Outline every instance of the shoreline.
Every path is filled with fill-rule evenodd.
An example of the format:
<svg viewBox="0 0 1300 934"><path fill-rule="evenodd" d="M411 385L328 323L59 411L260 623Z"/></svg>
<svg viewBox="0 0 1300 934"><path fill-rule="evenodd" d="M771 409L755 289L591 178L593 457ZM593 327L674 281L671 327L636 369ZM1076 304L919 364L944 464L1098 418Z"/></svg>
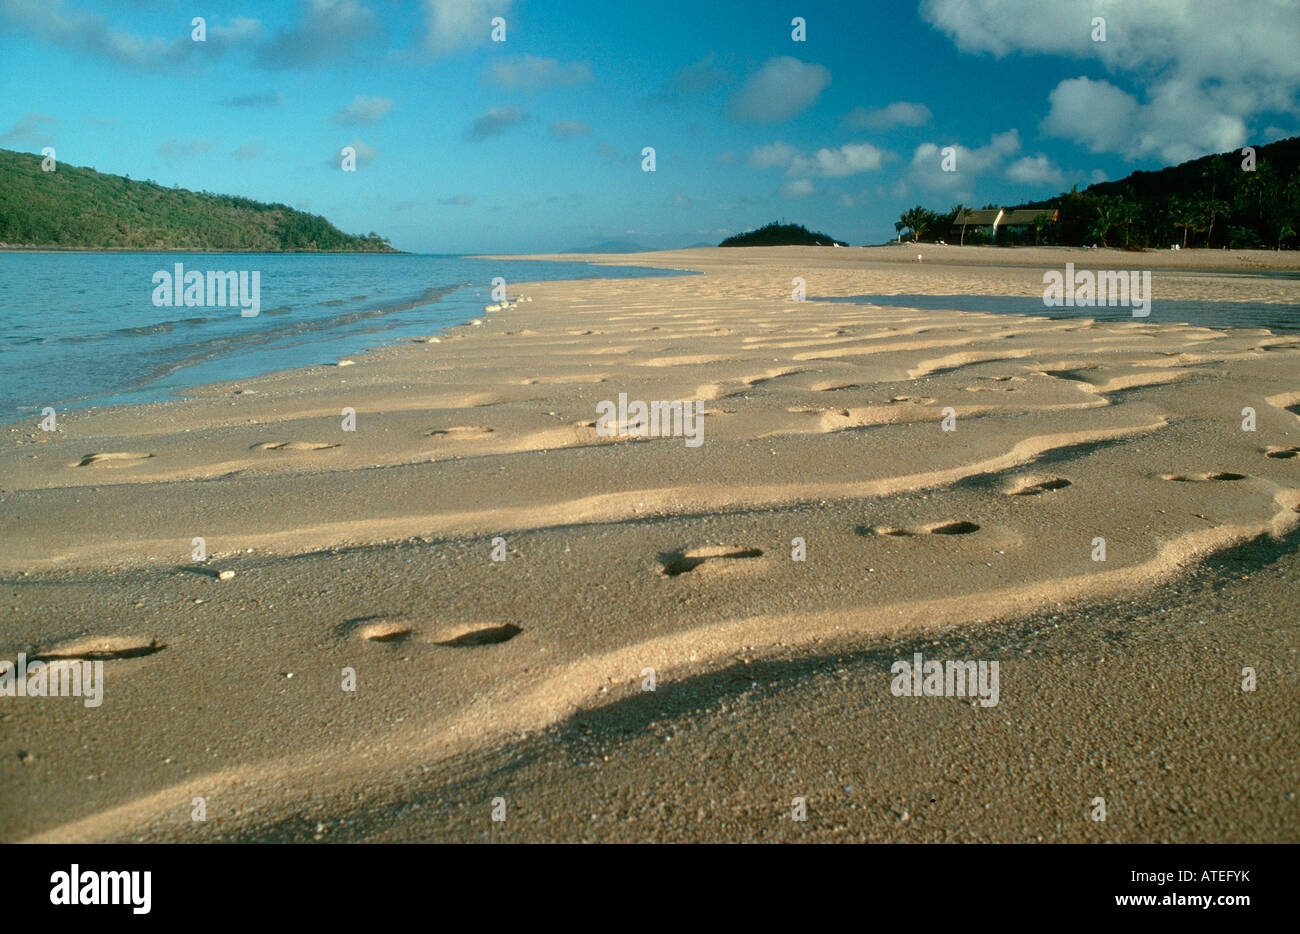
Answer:
<svg viewBox="0 0 1300 934"><path fill-rule="evenodd" d="M505 748L511 735L545 730L598 701L638 695L641 672L715 671L736 655L758 660L837 639L871 639L940 624L972 632L993 617L1067 601L1126 600L1183 577L1188 564L1261 535L1289 540L1300 521L1299 338L1265 331L791 302L786 282L800 273L827 295L875 285L994 292L1024 283L1025 269L840 264L841 248L830 266L801 252L696 259L706 275L514 284L535 299L449 330L438 342L381 347L352 367L292 371L208 387L191 399L69 417L65 437L14 443L0 452L7 481L0 509L12 523L2 574L14 593L0 659L25 647L68 654L107 645L105 704L94 717L55 703L15 708L0 771L30 807L0 816L0 836L87 839L215 835L188 826L176 802L204 788L226 803L222 835L300 811L310 793L352 789L463 753ZM592 429L596 403L624 391L636 399L704 399L705 443L695 452L675 438L610 440ZM132 725L164 695L176 714L141 738ZM221 672L234 657L250 693L224 694ZM1263 581L1240 598L1262 608L1287 588ZM1205 278L1180 285L1201 295L1225 294L1241 284ZM1294 300L1296 282L1255 281L1255 293ZM115 749L100 767L80 748L108 734ZM339 668L356 669L365 689L340 697ZM1242 432L1239 411L1248 400L1257 410L1257 431ZM356 411L357 435L338 427L343 407ZM206 538L208 561L190 558L193 536ZM60 736L58 756L41 753L48 736ZM806 542L806 561L792 557L792 538ZM507 560L489 556L500 537ZM940 427L951 407L957 431ZM1097 563L1096 537L1111 550Z"/></svg>

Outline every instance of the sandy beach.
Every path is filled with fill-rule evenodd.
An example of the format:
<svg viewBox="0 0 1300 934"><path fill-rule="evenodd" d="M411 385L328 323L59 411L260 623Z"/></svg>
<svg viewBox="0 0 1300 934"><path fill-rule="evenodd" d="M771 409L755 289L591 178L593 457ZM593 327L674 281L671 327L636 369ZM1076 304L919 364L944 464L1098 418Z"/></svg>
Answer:
<svg viewBox="0 0 1300 934"><path fill-rule="evenodd" d="M182 401L60 413L58 431L11 425L0 448L4 658L103 660L103 704L90 709L74 698L0 699L0 838L7 841L432 840L876 840L1300 842L1300 636L1293 604L1300 573L1300 335L1075 316L1059 319L818 301L860 295L1041 295L1044 269L1151 270L1156 314L1162 300L1300 304L1300 278L1253 273L1300 270L1300 253L901 247L759 248L570 258L692 271L674 278L508 284L516 303L438 335L353 356L351 366L317 366L201 388ZM999 701L894 695L890 666L915 656L1000 662ZM626 399L702 402L702 438L601 436L597 407ZM792 820L793 799L805 799L807 821ZM1089 817L1102 795L1106 821Z"/></svg>

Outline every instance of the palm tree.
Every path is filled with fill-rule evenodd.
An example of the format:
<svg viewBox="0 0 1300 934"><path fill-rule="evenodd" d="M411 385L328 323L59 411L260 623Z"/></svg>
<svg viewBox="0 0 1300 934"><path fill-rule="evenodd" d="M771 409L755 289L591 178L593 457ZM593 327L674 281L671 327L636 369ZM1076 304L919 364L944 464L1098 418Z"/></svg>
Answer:
<svg viewBox="0 0 1300 934"><path fill-rule="evenodd" d="M964 238L969 218L972 212L962 204L958 203L954 208L951 223L957 223L960 219L961 227L961 236L959 245L964 246Z"/></svg>
<svg viewBox="0 0 1300 934"><path fill-rule="evenodd" d="M1189 229L1197 222L1197 213L1193 206L1184 198L1175 198L1171 200L1169 212L1170 218L1175 227L1181 227L1184 233L1182 244L1184 250L1187 246Z"/></svg>
<svg viewBox="0 0 1300 934"><path fill-rule="evenodd" d="M1229 207L1224 201L1214 198L1207 198L1202 196L1197 198L1194 203L1194 209L1205 223L1207 232L1206 246L1210 247L1212 238L1214 225L1217 218L1227 213Z"/></svg>
<svg viewBox="0 0 1300 934"><path fill-rule="evenodd" d="M902 213L899 219L902 225L912 231L912 242L918 242L921 235L933 225L936 219L935 213L919 205Z"/></svg>
<svg viewBox="0 0 1300 934"><path fill-rule="evenodd" d="M1133 225L1138 221L1141 215L1141 206L1120 196L1115 203L1117 223L1122 226L1124 235L1124 245L1126 249L1130 246L1132 229Z"/></svg>
<svg viewBox="0 0 1300 934"><path fill-rule="evenodd" d="M1100 239L1103 247L1108 247L1107 238L1110 232L1120 221L1120 212L1117 199L1101 198L1096 206L1097 217L1089 228L1089 234Z"/></svg>
<svg viewBox="0 0 1300 934"><path fill-rule="evenodd" d="M1041 234L1050 219L1048 214L1044 212L1040 212L1034 217L1032 222L1035 232L1035 244L1038 245L1041 241Z"/></svg>

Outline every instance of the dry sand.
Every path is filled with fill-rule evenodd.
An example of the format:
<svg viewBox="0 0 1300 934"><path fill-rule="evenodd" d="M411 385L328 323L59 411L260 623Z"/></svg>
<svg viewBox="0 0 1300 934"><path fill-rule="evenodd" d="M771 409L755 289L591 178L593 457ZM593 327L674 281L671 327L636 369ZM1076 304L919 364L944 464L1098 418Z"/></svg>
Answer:
<svg viewBox="0 0 1300 934"><path fill-rule="evenodd" d="M1300 336L1135 322L1108 323L790 301L791 278L805 277L810 294L1041 294L1042 268L1155 269L1155 298L1300 303L1300 280L1185 273L1192 269L1297 268L1293 255L904 248L707 250L600 259L703 271L703 276L513 285L533 299L423 342L356 355L354 367L316 367L200 389L185 401L61 415L57 433L18 427L3 450L0 660L38 654L105 657L104 704L88 710L76 698L0 698L0 837L7 840L426 839L819 839L1300 840L1294 548L1300 496ZM928 658L1001 660L1001 703L986 709L961 698L894 698L888 668L920 646ZM704 442L602 439L593 428L598 401L704 400ZM1231 562L1244 542L1260 554L1245 576ZM1109 801L1105 825L1086 819L1094 795ZM808 822L790 821L792 797L808 798ZM1240 691L1242 667L1257 669L1258 691ZM494 797L506 798L507 821L490 821ZM194 537L205 538L209 561L191 560ZM343 408L356 410L356 432L341 430ZM1256 410L1257 430L1242 431L1244 407ZM806 542L807 560L791 560L793 538ZM645 668L655 669L657 691L642 692ZM190 819L199 796L208 820Z"/></svg>

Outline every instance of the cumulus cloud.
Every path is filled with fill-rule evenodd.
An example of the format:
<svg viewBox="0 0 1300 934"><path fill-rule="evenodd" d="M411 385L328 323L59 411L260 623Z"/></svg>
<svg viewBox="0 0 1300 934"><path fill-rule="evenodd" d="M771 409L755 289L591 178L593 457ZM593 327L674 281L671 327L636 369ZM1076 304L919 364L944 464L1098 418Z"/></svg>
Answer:
<svg viewBox="0 0 1300 934"><path fill-rule="evenodd" d="M563 64L554 59L527 55L518 60L494 62L484 73L485 80L502 88L513 90L538 90L547 88L568 87L590 80L593 76L588 66L578 62Z"/></svg>
<svg viewBox="0 0 1300 934"><path fill-rule="evenodd" d="M1019 132L1014 128L1000 134L994 134L986 145L972 149L960 144L951 144L954 154L954 171L943 171L944 152L949 146L929 142L923 143L915 149L909 173L911 180L929 190L951 191L970 184L975 178L995 170L1009 157L1020 150Z"/></svg>
<svg viewBox="0 0 1300 934"><path fill-rule="evenodd" d="M58 120L52 116L36 112L29 112L16 121L12 128L6 133L0 136L0 142L37 146L49 145L53 143L52 131L58 124Z"/></svg>
<svg viewBox="0 0 1300 934"><path fill-rule="evenodd" d="M465 194L459 194L443 199L439 199L438 204L448 206L466 206L471 204L475 201L473 197Z"/></svg>
<svg viewBox="0 0 1300 934"><path fill-rule="evenodd" d="M789 181L780 188L779 193L781 196L792 199L806 197L815 193L815 189L813 183L807 179L799 179Z"/></svg>
<svg viewBox="0 0 1300 934"><path fill-rule="evenodd" d="M1063 81L1049 94L1050 110L1041 127L1046 133L1086 145L1091 152L1116 152L1130 159L1154 155L1175 164L1211 152L1220 152L1238 148L1248 140L1248 129L1243 118L1226 112L1214 102L1214 94L1198 88L1165 83L1152 90L1150 100L1144 104L1111 83L1080 77Z"/></svg>
<svg viewBox="0 0 1300 934"><path fill-rule="evenodd" d="M70 48L104 61L138 71L158 72L183 63L215 58L261 36L262 24L256 19L234 18L226 26L210 21L206 27L206 42L192 42L188 30L189 17L184 20L188 31L182 36L169 40L154 36L141 36L111 27L102 15L68 10L62 0L0 0L0 18L14 28L52 44Z"/></svg>
<svg viewBox="0 0 1300 934"><path fill-rule="evenodd" d="M788 144L779 141L755 148L747 155L747 161L753 167L763 169L777 167L788 167L798 154L798 150Z"/></svg>
<svg viewBox="0 0 1300 934"><path fill-rule="evenodd" d="M1091 152L1116 152L1132 145L1135 122L1140 108L1137 100L1123 90L1104 80L1095 81L1086 77L1061 81L1049 95L1050 110L1041 127L1048 134L1085 144Z"/></svg>
<svg viewBox="0 0 1300 934"><path fill-rule="evenodd" d="M764 169L781 167L786 169L789 176L829 178L839 178L879 169L887 156L884 150L867 143L852 143L833 148L826 148L804 153L786 143L779 141L752 149L747 156L748 164L756 168Z"/></svg>
<svg viewBox="0 0 1300 934"><path fill-rule="evenodd" d="M264 152L264 147L259 143L248 143L240 146L231 153L232 157L238 160L245 161L260 157Z"/></svg>
<svg viewBox="0 0 1300 934"><path fill-rule="evenodd" d="M505 132L524 123L530 116L511 104L501 108L490 108L477 118L466 130L466 139L473 141L480 141Z"/></svg>
<svg viewBox="0 0 1300 934"><path fill-rule="evenodd" d="M257 64L274 69L293 69L335 63L353 55L358 46L370 40L377 32L379 23L374 13L358 0L300 0L301 17L289 27L277 31L273 37L259 49L256 58Z"/></svg>
<svg viewBox="0 0 1300 934"><path fill-rule="evenodd" d="M1209 0L1172 6L1140 0L1113 0L1101 6L1093 0L1059 0L1047 5L1034 0L922 0L921 16L950 37L960 50L1003 57L1014 53L1044 53L1099 61L1115 76L1128 76L1139 92L1134 95L1107 81L1076 78L1061 82L1053 92L1045 130L1100 152L1116 152L1130 159L1152 155L1173 163L1214 151L1233 150L1247 141L1251 120L1270 112L1296 112L1295 100L1300 89L1300 56L1295 55L1295 37L1300 34L1300 6L1290 0ZM1091 19L1102 14L1107 22L1106 42L1092 42ZM1120 106L1117 116L1104 111L1088 112L1088 107Z"/></svg>
<svg viewBox="0 0 1300 934"><path fill-rule="evenodd" d="M1060 186L1064 181L1064 174L1046 155L1039 154L1032 157L1028 156L1020 158L1007 167L1006 175L1010 180L1028 185L1051 185Z"/></svg>
<svg viewBox="0 0 1300 934"><path fill-rule="evenodd" d="M898 126L922 126L930 122L933 113L923 104L907 102L895 102L883 108L869 110L859 106L850 111L841 121L841 128L853 130L880 130Z"/></svg>
<svg viewBox="0 0 1300 934"><path fill-rule="evenodd" d="M393 103L391 99L361 95L356 95L348 106L339 111L332 119L334 123L342 125L368 124L377 122L393 110Z"/></svg>
<svg viewBox="0 0 1300 934"><path fill-rule="evenodd" d="M377 157L378 150L362 141L355 139L346 145L355 151L355 161L357 166L364 166L373 163ZM337 168L342 165L343 157L341 149L334 153L329 161L330 165Z"/></svg>
<svg viewBox="0 0 1300 934"><path fill-rule="evenodd" d="M786 55L769 60L761 69L750 75L730 103L730 115L741 122L758 123L782 122L806 110L814 104L822 91L831 84L831 75L828 69L819 64L802 62Z"/></svg>
<svg viewBox="0 0 1300 934"><path fill-rule="evenodd" d="M552 123L549 128L550 133L555 139L566 140L591 135L591 129L587 124L577 121L566 120Z"/></svg>
<svg viewBox="0 0 1300 934"><path fill-rule="evenodd" d="M822 148L813 153L797 156L790 166L790 174L809 175L825 178L838 178L879 169L883 163L885 155L884 151L868 143L851 143L834 149Z"/></svg>
<svg viewBox="0 0 1300 934"><path fill-rule="evenodd" d="M423 0L424 24L418 43L428 55L441 55L488 40L491 34L491 20L497 16L505 17L509 28L510 0Z"/></svg>

